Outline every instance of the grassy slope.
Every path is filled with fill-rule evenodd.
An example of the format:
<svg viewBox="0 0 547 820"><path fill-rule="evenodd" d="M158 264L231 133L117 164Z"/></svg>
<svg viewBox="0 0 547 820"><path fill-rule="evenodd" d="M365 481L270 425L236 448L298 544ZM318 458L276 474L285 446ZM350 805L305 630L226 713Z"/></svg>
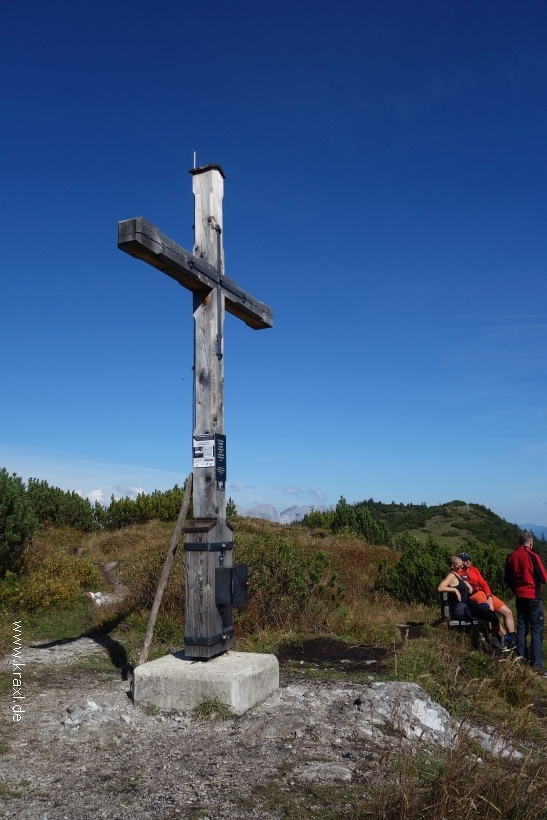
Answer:
<svg viewBox="0 0 547 820"><path fill-rule="evenodd" d="M433 515L427 518L424 527L409 529L410 533L423 542L427 540L428 535L432 536L434 540L456 552L463 548L466 540L471 538L484 544L494 541L501 547L510 548L517 543L518 533L518 527L511 525L501 528L492 524L491 518L496 514L475 505L464 507L446 505L439 509L432 508Z"/></svg>
<svg viewBox="0 0 547 820"><path fill-rule="evenodd" d="M518 540L519 526L508 522L482 505L465 503L458 500L437 506L393 504L384 504L370 500L361 503L367 506L374 518L387 524L393 533L408 531L424 543L430 534L436 541L455 551L464 544L465 540L471 538L484 544L494 541L501 549L513 549Z"/></svg>
<svg viewBox="0 0 547 820"><path fill-rule="evenodd" d="M237 518L235 559L250 562L251 585L255 574L255 586L251 588L251 607L237 612L239 642L259 643L258 632L267 641L278 641L288 634L318 634L317 621L321 620L321 631L371 643L390 643L397 633L395 624L409 620L431 620L433 613L423 608L399 604L386 597L371 592L380 558L395 554L385 547L371 546L354 537L336 537L321 531L310 536L303 529L287 527L260 520ZM140 526L136 525L115 531L86 534L73 530L49 528L36 534L32 550L32 564L39 579L41 562L54 552L62 552L94 565L99 569L111 561L118 561L116 570L128 587L128 594L123 604L99 609L84 596L87 586L82 589L76 601L59 602L24 612L28 640L69 637L65 632L69 627L66 613L70 613L70 637L80 628L83 633L93 627L116 625L118 633L122 623L127 636L135 632L134 652L143 632L174 524L154 521ZM309 608L296 623L287 623L281 615L276 624L253 614L252 601L264 594L263 581L259 580L262 557L269 550L277 550L282 542L289 543L293 556L311 562L316 551L321 550L329 557L325 578L336 572L338 582L344 589L335 607L314 594ZM184 603L183 551L179 550L165 595L158 630L158 653L168 645L182 644ZM285 593L284 579L273 576L270 580L275 587L268 592L273 600L276 596L276 582L279 594ZM7 641L11 628L12 613L4 613L2 634ZM104 578L100 590L107 593L112 589Z"/></svg>

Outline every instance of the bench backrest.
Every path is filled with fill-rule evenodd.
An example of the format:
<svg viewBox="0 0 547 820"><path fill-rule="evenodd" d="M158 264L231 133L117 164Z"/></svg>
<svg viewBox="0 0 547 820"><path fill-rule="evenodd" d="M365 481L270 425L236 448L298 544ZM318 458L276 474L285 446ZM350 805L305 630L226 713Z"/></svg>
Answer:
<svg viewBox="0 0 547 820"><path fill-rule="evenodd" d="M441 617L445 618L449 621L451 617L450 608L450 602L456 602L457 599L454 593L442 592L441 591L440 595Z"/></svg>

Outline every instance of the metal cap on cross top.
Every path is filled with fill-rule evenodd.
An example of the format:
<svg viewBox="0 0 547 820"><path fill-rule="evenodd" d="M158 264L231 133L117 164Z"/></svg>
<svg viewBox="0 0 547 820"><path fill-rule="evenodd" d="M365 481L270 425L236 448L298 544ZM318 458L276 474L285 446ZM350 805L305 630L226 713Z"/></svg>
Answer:
<svg viewBox="0 0 547 820"><path fill-rule="evenodd" d="M273 327L272 309L240 288L235 282L224 275L224 254L222 240L222 204L225 174L220 165L212 164L190 169L194 199L194 225L195 235L193 252L188 251L160 232L158 228L141 217L118 222L118 247L130 255L144 261L168 275L193 293L194 341L194 428L192 438L194 519L185 526L186 601L185 608L185 656L197 658L211 658L231 648L233 643L232 607L246 601L247 574L245 565L232 565L233 545L232 528L226 519L226 497L227 463L224 421L224 356L223 325L226 310L256 330Z"/></svg>
<svg viewBox="0 0 547 820"><path fill-rule="evenodd" d="M210 170L213 169L217 170L221 175L223 179L226 179L226 175L221 166L217 164L207 164L209 165L195 167L189 170L189 173L193 175L201 174Z"/></svg>

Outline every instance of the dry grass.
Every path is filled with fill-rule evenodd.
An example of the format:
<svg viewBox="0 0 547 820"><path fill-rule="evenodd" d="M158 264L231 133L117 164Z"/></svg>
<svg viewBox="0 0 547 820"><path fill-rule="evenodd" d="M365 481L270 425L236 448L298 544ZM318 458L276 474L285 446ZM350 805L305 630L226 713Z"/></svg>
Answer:
<svg viewBox="0 0 547 820"><path fill-rule="evenodd" d="M344 592L337 605L329 607L316 597L309 600L305 609L296 619L291 612L287 618L287 609L282 609L278 624L275 617L270 617L266 623L253 616L252 607L238 620L239 634L253 643L256 635L263 633L262 643L268 631L293 638L296 633L335 635L353 642L387 646L399 637L398 624L412 622L432 623L438 613L427 607L399 603L385 595L372 590L380 561L385 557L396 560L396 554L386 547L369 545L353 534L335 536L323 530L309 532L299 527L289 527L255 519L238 519L235 542L237 560L248 560L252 572L252 556L246 548L248 542L268 536L285 540L294 552L311 560L317 551L322 550L329 558L329 572L334 571ZM274 602L268 601L270 615L276 616L271 606Z"/></svg>
<svg viewBox="0 0 547 820"><path fill-rule="evenodd" d="M461 731L453 748L432 755L431 750L417 742L411 752L405 742L385 752L372 773L367 763L356 769L352 784L299 784L291 788L287 770L280 771L279 776L266 785L258 788L255 793L258 802L268 810L287 820L372 820L469 820L474 817L483 820L545 820L547 816L547 774L542 756L531 753L517 763L512 759L492 758L474 747L466 732Z"/></svg>
<svg viewBox="0 0 547 820"><path fill-rule="evenodd" d="M399 604L371 590L381 558L392 553L387 548L368 545L354 536L335 537L324 531L309 534L302 528L286 527L258 519L236 518L235 560L249 561L252 587L250 606L236 612L236 633L238 646L276 646L288 637L309 634L336 635L355 642L388 645L398 636L397 624L409 621L431 621L434 615L430 610ZM153 521L143 525L135 525L111 532L83 533L68 529L46 528L38 532L27 554L28 578L32 580L27 601L21 601L24 608L46 606L48 598L54 606L63 590L72 599L88 590L108 592L112 589L100 572L103 565L116 560L116 569L129 593L121 603L91 610L96 628L117 629L116 636L130 643L132 655L142 638L174 524ZM179 547L158 620L152 656L170 646L180 645L184 629L184 551ZM318 549L326 554L329 565L325 577L334 572L344 592L333 600L330 589L322 596L316 594L298 600L291 586L295 580L289 572L300 573L304 562L310 563ZM270 568L270 586L267 590L259 579L268 549L267 539L273 540L275 550L282 541L290 546L292 565L283 577L283 559ZM9 634L9 624L1 623L0 636ZM82 621L82 629L90 628L87 614Z"/></svg>
<svg viewBox="0 0 547 820"><path fill-rule="evenodd" d="M228 720L231 716L231 712L228 706L227 706L216 698L202 701L193 711L195 717L201 720L213 720L211 719Z"/></svg>
<svg viewBox="0 0 547 820"><path fill-rule="evenodd" d="M544 704L547 698L547 684L513 654L496 657L471 648L469 636L444 629L432 630L420 640L406 641L395 653L390 662L389 675L394 678L417 683L425 689L433 699L445 707L452 715L469 718L486 726L495 725L500 732L507 731L514 737L545 743L547 739L547 728L542 709L537 709L537 704Z"/></svg>
<svg viewBox="0 0 547 820"><path fill-rule="evenodd" d="M236 612L236 644L247 649L277 646L285 640L313 634L335 635L354 642L387 645L398 637L397 623L432 620L435 614L425 608L403 605L371 590L381 558L392 553L386 548L371 546L353 536L336 537L324 531L309 534L299 527L286 527L257 519L237 518L234 559L250 562L251 586L250 606ZM128 646L128 655L134 660L144 636L149 613L174 525L153 521L143 525L135 525L111 532L83 533L68 529L46 528L38 532L26 556L29 582L27 600L20 600L23 608L36 610L31 632L34 639L40 637L40 609L49 606L50 612L42 621L45 636L51 637L56 625L51 617L64 592L73 603L78 596L79 606L75 612L81 620L82 633L93 623L98 629L115 630L115 637ZM184 632L184 553L179 549L159 614L151 657L181 645ZM303 565L312 563L318 549L327 555L326 581L334 571L344 592L338 595L329 588L323 596L317 593L299 598L295 592L302 581ZM113 591L100 568L111 561L117 561L116 571L127 586L127 595L122 602L98 609L85 598L85 590ZM288 545L291 554L290 567L284 559L271 563L268 555L269 543L276 551L282 542ZM8 642L11 629L8 611L0 623L0 644ZM270 564L267 584L261 574L268 560Z"/></svg>
<svg viewBox="0 0 547 820"><path fill-rule="evenodd" d="M174 529L174 523L161 522L156 520L143 525L133 525L113 531L103 531L81 535L81 546L84 554L88 554L96 560L104 563L129 557L163 545L166 552Z"/></svg>

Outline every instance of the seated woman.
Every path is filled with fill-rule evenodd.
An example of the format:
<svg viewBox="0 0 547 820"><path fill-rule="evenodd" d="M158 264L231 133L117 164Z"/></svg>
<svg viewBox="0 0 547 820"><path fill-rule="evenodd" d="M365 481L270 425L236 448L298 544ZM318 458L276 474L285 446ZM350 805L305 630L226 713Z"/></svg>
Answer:
<svg viewBox="0 0 547 820"><path fill-rule="evenodd" d="M472 591L470 595L470 600L481 605L486 604L489 608L504 618L505 630L502 627L502 634L507 645L512 648L516 646L516 638L515 625L513 615L509 607L499 598L492 594L491 588L480 572L477 567L473 566L469 553L460 553L459 556L462 561L462 566L459 572L463 579L471 585ZM505 631L509 634L505 635Z"/></svg>
<svg viewBox="0 0 547 820"><path fill-rule="evenodd" d="M448 560L450 571L443 581L438 586L438 591L454 593L457 600L455 604L449 602L451 612L455 618L468 620L479 619L489 622L493 633L500 642L501 638L501 630L498 615L489 608L481 606L469 598L473 588L458 574L463 564L461 557L452 555Z"/></svg>

